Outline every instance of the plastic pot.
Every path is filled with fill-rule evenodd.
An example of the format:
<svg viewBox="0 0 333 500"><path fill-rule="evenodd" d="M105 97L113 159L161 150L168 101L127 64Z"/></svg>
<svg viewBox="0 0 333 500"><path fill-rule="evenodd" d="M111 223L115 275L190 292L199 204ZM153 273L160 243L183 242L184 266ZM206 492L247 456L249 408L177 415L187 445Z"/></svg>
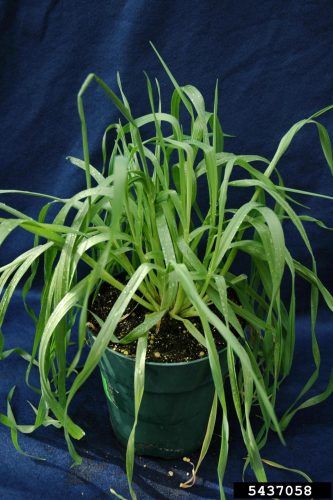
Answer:
<svg viewBox="0 0 333 500"><path fill-rule="evenodd" d="M146 362L145 375L145 387L139 415L139 421L136 429L135 452L139 455L147 455L168 458L183 456L200 448L202 444L206 430L214 393L214 389L208 357L192 361L177 363L166 363ZM134 372L135 360L112 350L108 348L103 355L100 362L100 368L104 389L106 394L112 428L119 442L126 446L134 420ZM220 352L220 359L223 372L226 368L226 348Z"/></svg>

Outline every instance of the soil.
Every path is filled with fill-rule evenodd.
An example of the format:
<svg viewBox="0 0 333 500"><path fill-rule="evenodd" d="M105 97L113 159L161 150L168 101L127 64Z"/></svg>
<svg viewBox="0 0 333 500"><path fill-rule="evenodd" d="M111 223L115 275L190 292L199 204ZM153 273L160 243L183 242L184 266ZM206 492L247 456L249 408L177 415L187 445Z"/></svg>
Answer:
<svg viewBox="0 0 333 500"><path fill-rule="evenodd" d="M207 356L207 350L184 328L183 324L167 315L162 318L158 331L155 326L148 334L148 344L146 357L147 361L161 362L167 363L184 362L199 359ZM148 311L143 306L132 300L125 311L123 319L119 322L115 331L117 338L121 339L137 326L143 322ZM107 317L120 292L107 283L103 283L93 303L89 307L96 315L104 321ZM130 357L135 357L137 341L129 344L119 344L110 342L109 347L113 350ZM212 326L212 331L217 349L219 350L226 346L223 339L216 329ZM94 335L98 335L100 328L96 320L90 314L88 325ZM201 333L203 333L202 325L199 318L190 318L192 322ZM219 312L212 307L215 313Z"/></svg>

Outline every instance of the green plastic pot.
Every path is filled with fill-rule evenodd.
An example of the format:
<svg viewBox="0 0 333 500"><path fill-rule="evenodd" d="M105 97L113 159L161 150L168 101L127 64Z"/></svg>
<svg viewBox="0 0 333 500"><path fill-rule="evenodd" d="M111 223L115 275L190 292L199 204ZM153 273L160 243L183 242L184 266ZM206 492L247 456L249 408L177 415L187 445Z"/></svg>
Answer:
<svg viewBox="0 0 333 500"><path fill-rule="evenodd" d="M200 448L204 438L206 430L214 393L214 387L209 364L208 357L192 361L177 363L166 363L146 362L145 375L145 388L139 414L139 420L136 430L135 450L136 454L169 458L184 456ZM134 374L135 360L112 350L108 348L103 355L100 362L100 368L104 389L106 394L111 423L115 435L120 443L126 446L134 420ZM219 353L223 373L226 369L226 348Z"/></svg>

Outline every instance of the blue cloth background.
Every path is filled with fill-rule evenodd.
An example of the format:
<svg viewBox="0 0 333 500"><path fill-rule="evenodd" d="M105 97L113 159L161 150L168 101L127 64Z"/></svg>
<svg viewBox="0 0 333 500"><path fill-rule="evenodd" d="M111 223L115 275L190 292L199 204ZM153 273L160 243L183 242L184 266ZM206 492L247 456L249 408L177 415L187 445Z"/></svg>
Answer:
<svg viewBox="0 0 333 500"><path fill-rule="evenodd" d="M67 155L82 157L80 127L76 106L76 95L88 72L95 72L115 89L116 70L120 72L124 88L135 116L148 111L144 72L159 79L166 103L172 87L148 43L152 39L181 85L191 83L202 91L211 110L216 77L220 85L220 115L224 130L237 136L227 142L226 147L234 152L272 157L281 137L293 123L333 103L333 5L330 0L276 1L219 1L119 0L94 2L69 0L20 1L2 0L0 4L0 114L1 189L19 189L44 192L62 197L69 196L84 186L84 176L64 160ZM74 414L88 434L78 448L86 458L82 466L73 469L61 431L47 428L20 439L21 445L30 453L47 458L47 462L38 462L17 454L12 446L8 430L1 427L0 468L0 497L6 499L73 498L102 498L110 496L109 487L127 496L123 451L119 448L110 430L99 374L95 372L76 399ZM285 434L288 447L284 448L273 435L263 457L309 472L315 480L333 480L333 407L331 398L322 405L298 413ZM181 460L169 462L138 458L134 476L139 498L219 498L215 471L217 448L216 442L201 470L197 486L188 491L177 488L189 469ZM279 167L288 185L332 195L333 179L323 159L315 127L307 126L298 136ZM299 319L297 325L298 346L294 371L281 390L281 410L291 401L312 370L309 317L308 289L299 283ZM23 383L24 361L14 356L0 363L0 412L6 412L6 394L17 383L14 407L19 423L31 422L34 415L25 401L34 399ZM106 125L117 118L117 113L100 89L91 88L86 95L86 101L92 164L99 165L101 136ZM332 232L309 226L321 279L333 291ZM33 325L27 320L18 297L11 308L4 330L8 339L6 347L31 345ZM324 389L332 362L332 316L321 310L318 332L324 365L314 394ZM230 461L226 477L227 493L231 494L232 482L241 479L244 451L235 420L231 427ZM32 239L22 231L9 239L0 251L1 263L7 262L29 245ZM31 215L37 214L42 202L29 197L1 195L1 200ZM333 204L328 201L304 197L300 200L313 207L313 214L333 226ZM296 258L307 261L307 256L294 232L290 230L289 243ZM273 480L297 480L295 475L271 469L268 476ZM333 136L333 112L321 119ZM38 304L37 288L31 295L32 302ZM175 471L173 478L166 475L169 470Z"/></svg>

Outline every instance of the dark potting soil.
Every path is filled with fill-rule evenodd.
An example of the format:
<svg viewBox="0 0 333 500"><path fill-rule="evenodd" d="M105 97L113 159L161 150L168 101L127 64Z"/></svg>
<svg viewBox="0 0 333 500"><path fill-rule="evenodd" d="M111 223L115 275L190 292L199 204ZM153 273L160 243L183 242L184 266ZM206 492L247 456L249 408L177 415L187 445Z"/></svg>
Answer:
<svg viewBox="0 0 333 500"><path fill-rule="evenodd" d="M148 344L146 357L147 361L162 362L184 362L202 358L207 355L207 349L202 346L185 328L183 324L167 315L162 318L158 329L155 327L148 332ZM149 313L143 306L132 300L125 311L123 318L118 324L114 333L118 339L121 339L137 326L145 320L145 314ZM89 307L96 315L104 321L107 317L120 292L107 283L103 283L93 303ZM137 341L127 344L110 343L108 347L129 357L135 357ZM219 350L225 347L225 342L217 330L213 327L211 327L217 349ZM100 328L96 320L90 314L89 319L88 326L94 335L98 335ZM202 325L199 318L189 318L199 331L203 333ZM218 312L215 308L214 312Z"/></svg>

